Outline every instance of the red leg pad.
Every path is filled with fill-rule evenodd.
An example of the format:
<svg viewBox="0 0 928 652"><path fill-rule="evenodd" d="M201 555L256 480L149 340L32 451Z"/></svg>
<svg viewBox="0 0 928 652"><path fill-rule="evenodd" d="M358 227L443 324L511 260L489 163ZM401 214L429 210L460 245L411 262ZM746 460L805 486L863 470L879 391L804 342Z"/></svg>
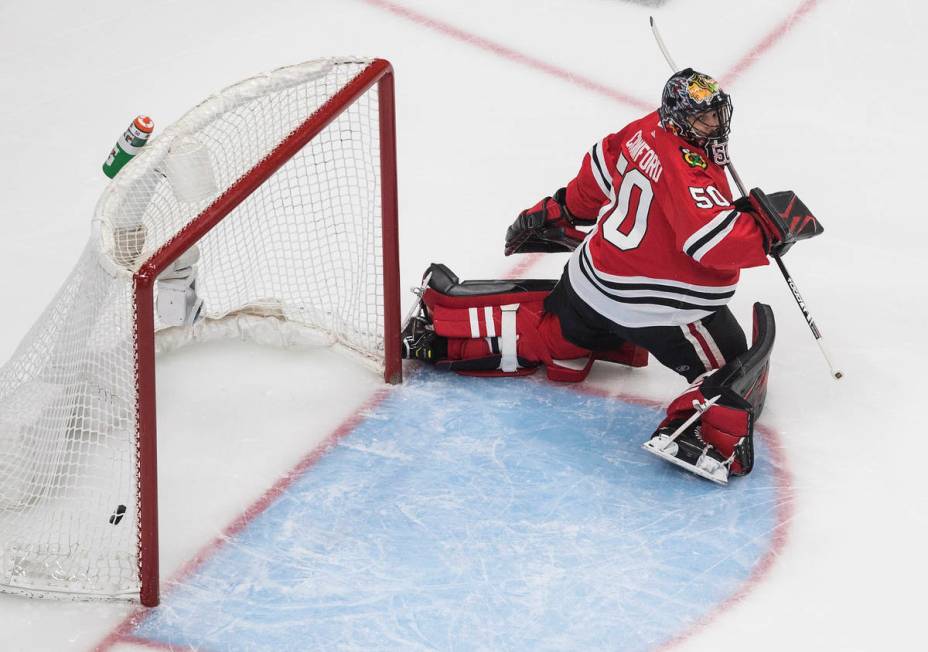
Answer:
<svg viewBox="0 0 928 652"><path fill-rule="evenodd" d="M427 288L422 297L429 311L436 334L448 338L448 360L474 360L494 355L486 338L502 336L502 306L520 304L516 314L517 354L523 361L547 365L549 379L576 383L586 377L590 364L583 370L567 369L556 364L554 360L569 360L592 357L590 351L572 344L563 337L557 315L545 312L543 303L548 293L544 291L520 292L474 296L449 296ZM605 352L596 352L591 359L600 359L637 367L646 366L648 358L648 352L626 342L619 350ZM482 375L494 375L494 371ZM496 375L511 375L500 372Z"/></svg>
<svg viewBox="0 0 928 652"><path fill-rule="evenodd" d="M743 438L751 439L753 431L752 415L749 409L734 407L716 403L703 413L699 419L700 428L699 435L702 441L713 446L726 458L730 457ZM664 427L688 418L694 413L693 400L702 404L707 400L699 386L690 387L667 407L667 415L659 426ZM741 475L747 472L736 456L730 470L733 475Z"/></svg>
<svg viewBox="0 0 928 652"><path fill-rule="evenodd" d="M701 437L703 441L713 446L726 458L730 457L743 438L750 436L752 432L751 417L749 412L742 409L715 404L701 416ZM745 471L736 456L729 471L735 475L742 475Z"/></svg>

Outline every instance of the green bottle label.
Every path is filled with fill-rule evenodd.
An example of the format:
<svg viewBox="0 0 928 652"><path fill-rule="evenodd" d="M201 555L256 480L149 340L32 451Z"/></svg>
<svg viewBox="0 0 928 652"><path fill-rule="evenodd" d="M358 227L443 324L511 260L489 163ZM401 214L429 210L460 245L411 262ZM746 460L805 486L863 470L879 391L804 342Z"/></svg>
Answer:
<svg viewBox="0 0 928 652"><path fill-rule="evenodd" d="M111 179L133 158L137 155L148 141L153 125L150 119L139 115L117 141L102 167L104 174Z"/></svg>
<svg viewBox="0 0 928 652"><path fill-rule="evenodd" d="M119 142L113 148L109 156L103 165L103 171L105 175L111 179L115 177L118 172L135 156L123 150Z"/></svg>

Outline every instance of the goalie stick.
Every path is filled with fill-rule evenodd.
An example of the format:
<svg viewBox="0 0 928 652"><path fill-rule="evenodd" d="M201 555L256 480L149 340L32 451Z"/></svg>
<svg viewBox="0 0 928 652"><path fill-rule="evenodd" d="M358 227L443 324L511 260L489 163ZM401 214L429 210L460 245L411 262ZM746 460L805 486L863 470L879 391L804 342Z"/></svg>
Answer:
<svg viewBox="0 0 928 652"><path fill-rule="evenodd" d="M835 367L825 346L824 339L799 291L797 286L778 253L774 252L771 255L781 272L798 306L802 312L808 325L825 360L829 367L832 377L836 380L843 378L843 372ZM653 16L650 16L650 22L651 28L656 41L666 61L674 73L680 70L672 58L661 36ZM745 186L725 151L724 156L726 161L724 165L730 173L742 196L748 196Z"/></svg>

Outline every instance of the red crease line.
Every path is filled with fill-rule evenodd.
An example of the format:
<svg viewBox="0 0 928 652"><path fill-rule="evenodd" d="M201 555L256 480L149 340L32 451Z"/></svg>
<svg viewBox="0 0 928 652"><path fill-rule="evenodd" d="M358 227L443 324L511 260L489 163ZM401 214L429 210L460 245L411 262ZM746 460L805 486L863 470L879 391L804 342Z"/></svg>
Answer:
<svg viewBox="0 0 928 652"><path fill-rule="evenodd" d="M359 407L316 447L287 472L271 487L218 535L187 562L169 579L162 583L162 601L172 588L178 586L219 550L226 543L240 532L272 504L297 480L312 466L317 462L342 439L360 425L368 416L391 392L391 388L384 388L379 390ZM136 642L144 642L151 647L159 645L158 642L132 637L130 633L149 612L149 608L138 606L99 644L93 649L97 652L103 652L112 648L116 643L123 642L131 638Z"/></svg>

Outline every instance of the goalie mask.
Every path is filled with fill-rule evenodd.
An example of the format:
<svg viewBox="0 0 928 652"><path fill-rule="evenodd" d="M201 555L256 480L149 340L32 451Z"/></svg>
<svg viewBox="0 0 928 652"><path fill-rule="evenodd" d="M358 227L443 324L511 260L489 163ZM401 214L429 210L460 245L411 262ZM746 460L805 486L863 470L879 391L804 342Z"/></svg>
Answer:
<svg viewBox="0 0 928 652"><path fill-rule="evenodd" d="M664 127L693 145L704 149L716 164L723 165L728 163L727 145L733 109L730 96L723 91L716 80L705 74L688 68L673 74L664 86L659 114Z"/></svg>

